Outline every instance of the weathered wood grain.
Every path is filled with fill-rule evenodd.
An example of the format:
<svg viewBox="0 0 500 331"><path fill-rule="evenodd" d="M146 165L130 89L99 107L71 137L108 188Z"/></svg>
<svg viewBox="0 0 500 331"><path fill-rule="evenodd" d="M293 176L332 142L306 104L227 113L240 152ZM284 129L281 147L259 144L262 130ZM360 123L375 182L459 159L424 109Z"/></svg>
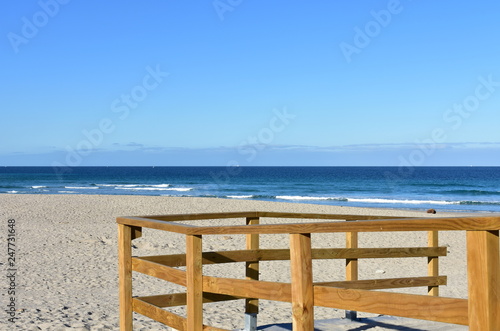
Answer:
<svg viewBox="0 0 500 331"><path fill-rule="evenodd" d="M461 230L500 230L500 215L433 218L402 218L396 219L392 217L347 215L305 214L272 213L262 212L245 212L243 213L197 214L185 215L172 215L141 217L117 217L117 223L151 228L168 231L193 235L224 234L244 234L301 233L351 232L380 232L403 231L438 231ZM180 221L188 219L195 220L218 218L233 218L235 217L276 217L318 219L333 219L350 220L357 219L359 221L346 222L342 221L338 222L274 224L241 225L221 226L196 226L178 223L174 225L173 220ZM361 221L359 219L371 219Z"/></svg>
<svg viewBox="0 0 500 331"><path fill-rule="evenodd" d="M359 311L372 313L428 320L463 325L468 325L468 307L467 300L438 297L434 297L426 295L417 295L363 290L334 288L314 285L314 295L315 305L319 306Z"/></svg>
<svg viewBox="0 0 500 331"><path fill-rule="evenodd" d="M132 270L146 274L150 276L162 279L179 285L186 286L186 272L178 269L162 265L162 264L144 260L140 258L134 257L132 260Z"/></svg>
<svg viewBox="0 0 500 331"><path fill-rule="evenodd" d="M468 273L469 309L470 331L491 331L500 329L500 274L499 231L467 231L467 265Z"/></svg>
<svg viewBox="0 0 500 331"><path fill-rule="evenodd" d="M376 279L349 281L316 282L315 281L314 285L326 286L343 288L360 289L368 290L387 289L404 288L428 286L442 286L447 284L447 276L438 276L436 277L416 277L398 278Z"/></svg>
<svg viewBox="0 0 500 331"><path fill-rule="evenodd" d="M404 258L417 257L440 256L446 256L447 252L447 247L396 247L392 248L326 248L312 249L312 259L350 259L373 258ZM290 249L256 249L254 250L242 250L228 251L206 252L202 252L202 264L216 264L242 262L263 261L290 260ZM153 262L173 267L186 266L186 254L176 254L174 255L150 256L144 256L137 259Z"/></svg>
<svg viewBox="0 0 500 331"><path fill-rule="evenodd" d="M203 276L203 291L207 292L230 295L242 297L255 298L286 302L291 302L291 285L287 283L248 280L244 279L223 278L208 276Z"/></svg>
<svg viewBox="0 0 500 331"><path fill-rule="evenodd" d="M158 295L138 297L135 298L145 302L162 308L186 305L187 303L187 293L175 293L173 294ZM244 299L243 297L239 297L212 293L205 292L203 295L203 303L207 303L227 301Z"/></svg>
<svg viewBox="0 0 500 331"><path fill-rule="evenodd" d="M118 248L119 296L120 331L133 331L132 306L132 282L131 251L132 229L129 225L118 224Z"/></svg>
<svg viewBox="0 0 500 331"><path fill-rule="evenodd" d="M291 265L291 279L292 301L292 318L294 331L308 331L314 329L314 305L313 282L312 270L311 247L311 234L290 234Z"/></svg>
<svg viewBox="0 0 500 331"><path fill-rule="evenodd" d="M186 237L186 260L187 264L186 271L187 301L187 327L189 331L201 331L203 328L203 299L202 266L203 268L202 259L202 236L188 235Z"/></svg>
<svg viewBox="0 0 500 331"><path fill-rule="evenodd" d="M188 330L187 327L186 319L178 315L162 309L152 304L143 301L137 298L133 298L133 307L134 311L140 314L162 323L175 329L181 331Z"/></svg>
<svg viewBox="0 0 500 331"><path fill-rule="evenodd" d="M258 260L251 260L246 262L245 271L246 275L246 279L254 280L259 281L259 264ZM250 314L257 314L259 310L259 303L257 298L249 298L245 300L245 313ZM259 234L246 234L246 249L252 251L259 249ZM246 225L255 225L260 223L260 219L256 217L246 217Z"/></svg>
<svg viewBox="0 0 500 331"><path fill-rule="evenodd" d="M428 256L428 276L435 277L439 276L439 254L434 256ZM438 247L439 243L438 231L428 231L428 247ZM435 296L439 296L439 286L428 286L428 295Z"/></svg>

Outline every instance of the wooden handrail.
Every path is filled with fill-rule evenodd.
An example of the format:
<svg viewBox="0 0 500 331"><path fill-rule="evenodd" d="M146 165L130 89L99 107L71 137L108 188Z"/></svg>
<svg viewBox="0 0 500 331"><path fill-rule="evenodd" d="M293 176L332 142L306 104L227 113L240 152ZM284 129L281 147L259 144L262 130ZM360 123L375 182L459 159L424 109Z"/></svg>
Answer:
<svg viewBox="0 0 500 331"><path fill-rule="evenodd" d="M294 330L312 330L314 321L312 311L316 306L410 317L466 325L473 331L494 331L500 324L500 244L499 238L500 215L429 218L400 218L381 216L286 213L252 211L247 212L165 215L117 218L119 239L120 310L120 330L127 331L133 330L132 312L137 312L180 330L222 330L203 325L202 311L203 303L245 299L247 315L255 317L258 310L258 299L290 302L292 306ZM446 276L439 275L438 257L447 255L447 248L438 246L438 231L467 231L467 265L469 299L457 299L438 297L438 287L446 283ZM428 277L423 277L359 280L357 264L361 258L391 258L395 257L426 257L428 261ZM184 234L186 238L186 254L141 257L131 257L131 242L142 235L143 227ZM358 232L393 232L428 231L428 247L358 248ZM132 271L144 273L186 287L186 293L182 293L132 298ZM346 281L312 283L312 259L346 259ZM202 252L203 235L246 234L245 250L210 252ZM259 280L259 261L272 261L291 260L291 283L270 282ZM246 279L233 279L202 275L203 264L234 263L245 262ZM335 233L346 232L346 248L311 248L311 233ZM259 234L290 234L290 249L259 249ZM417 286L427 287L429 296L383 292L371 290ZM244 225L207 226L205 222L215 219L234 219L245 218ZM276 224L261 222L263 218L282 219L331 220L327 222L311 222ZM187 305L187 319L160 308ZM197 226L196 221L204 221L202 225ZM186 266L186 271L177 268Z"/></svg>
<svg viewBox="0 0 500 331"><path fill-rule="evenodd" d="M191 224L174 223L174 221L182 221L181 217L176 215L171 222L167 216L160 220L158 216L148 218L144 217L117 217L117 223L192 235L241 234L269 234L302 233L327 233L350 232L379 232L408 231L457 231L462 230L471 231L500 230L500 216L455 217L435 218L402 218L392 219L388 217L379 216L370 220L326 222L273 224L239 225L223 226L195 226ZM222 214L186 214L185 217L193 221L195 216L204 217L201 215L207 215L200 220L220 219ZM283 218L299 218L310 219L311 215L302 218L303 214L297 214L283 213ZM332 215L332 219L341 219L347 215ZM236 218L237 213L229 213L227 218ZM356 219L362 219L362 216L356 215ZM326 219L327 215L318 214ZM253 211L252 215L261 215ZM249 214L242 213L245 218ZM273 214L273 218L279 217ZM261 213L265 215L271 213Z"/></svg>
<svg viewBox="0 0 500 331"><path fill-rule="evenodd" d="M382 258L430 257L447 256L447 247L399 247L397 248L322 248L312 249L312 259L341 259ZM290 260L290 249L249 249L245 250L202 252L202 264L216 264L245 262ZM173 255L145 256L140 259L173 267L186 266L186 254L177 254Z"/></svg>

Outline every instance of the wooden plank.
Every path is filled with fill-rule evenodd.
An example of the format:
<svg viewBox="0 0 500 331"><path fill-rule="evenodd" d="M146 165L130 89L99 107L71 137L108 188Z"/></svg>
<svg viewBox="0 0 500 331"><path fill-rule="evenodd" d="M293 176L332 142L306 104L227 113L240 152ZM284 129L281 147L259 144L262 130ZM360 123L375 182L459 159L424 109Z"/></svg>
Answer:
<svg viewBox="0 0 500 331"><path fill-rule="evenodd" d="M207 220L224 219L241 218L245 218L249 217L251 218L255 218L259 217L258 212L254 211L243 211L239 212L233 212L211 213L194 213L178 214L158 215L154 215L140 216L138 217L170 222L186 221Z"/></svg>
<svg viewBox="0 0 500 331"><path fill-rule="evenodd" d="M349 259L372 258L402 258L417 257L440 256L446 256L447 252L447 247L441 247L431 248L427 247L403 247L399 248L359 248L355 249L337 248L330 248L312 249L312 259ZM214 264L255 261L265 261L286 260L290 259L290 249L257 249L255 250L242 250L228 251L206 252L202 253L202 264ZM150 256L139 257L141 260L153 262L168 266L177 267L186 265L186 254L176 254L174 255Z"/></svg>
<svg viewBox="0 0 500 331"><path fill-rule="evenodd" d="M500 269L499 238L499 231L467 231L467 263L468 277L469 319L470 323L469 328L472 331L489 331L498 330L500 326Z"/></svg>
<svg viewBox="0 0 500 331"><path fill-rule="evenodd" d="M311 246L311 234L290 234L291 266L291 279L292 301L292 318L294 331L308 331L314 329L314 306L313 283L312 269Z"/></svg>
<svg viewBox="0 0 500 331"><path fill-rule="evenodd" d="M423 231L444 231L467 230L493 230L500 229L500 216L478 216L476 217L434 218L430 219L404 219L388 220L337 222L309 223L269 224L252 225L216 226L205 226L186 228L186 233L199 235L222 234L251 234L255 233L266 234L289 233L317 233L340 232L380 232Z"/></svg>
<svg viewBox="0 0 500 331"><path fill-rule="evenodd" d="M287 302L291 302L291 285L288 283L284 283L261 281L248 280L244 279L223 278L208 276L203 276L203 291L208 292L235 296L268 300Z"/></svg>
<svg viewBox="0 0 500 331"><path fill-rule="evenodd" d="M358 280L358 258L352 259L346 259L346 281L351 283ZM358 232L346 232L346 249L358 249ZM345 318L353 321L357 319L357 311L345 311Z"/></svg>
<svg viewBox="0 0 500 331"><path fill-rule="evenodd" d="M187 327L189 331L201 331L203 328L203 301L202 266L203 268L202 259L202 236L188 235L186 237L186 260L187 264L186 268L187 292Z"/></svg>
<svg viewBox="0 0 500 331"><path fill-rule="evenodd" d="M266 254L267 253L260 250L237 250L233 251L228 251L206 252L202 252L202 264L216 264L240 262L255 261L261 261ZM144 256L140 259L153 262L173 267L186 266L186 254L176 254L174 255L150 256ZM278 251L276 255L278 259L287 260L289 259L289 249L283 249ZM274 255L271 251L269 254Z"/></svg>
<svg viewBox="0 0 500 331"><path fill-rule="evenodd" d="M175 293L173 294L159 295L139 297L135 298L145 302L162 308L186 305L187 303L187 293ZM244 299L240 297L226 295L210 293L205 292L203 295L203 303L209 303L227 301Z"/></svg>
<svg viewBox="0 0 500 331"><path fill-rule="evenodd" d="M132 257L132 270L154 277L161 279L180 285L185 286L187 285L186 276L186 272L181 270L166 266L158 263L147 261L137 257Z"/></svg>
<svg viewBox="0 0 500 331"><path fill-rule="evenodd" d="M346 258L346 280L349 281L358 280L358 258ZM349 232L347 233L346 234L346 248L349 249L357 249L358 247L358 232Z"/></svg>
<svg viewBox="0 0 500 331"><path fill-rule="evenodd" d="M300 223L220 226L194 226L183 224L174 224L160 219L179 219L180 215L164 215L162 216L149 216L157 219L142 217L117 217L117 223L151 228L168 231L193 235L214 234L248 234L259 233L263 234L282 233L314 233L337 232L379 232L402 231L437 231L460 230L500 230L500 215L486 216L475 216L432 218L406 218L392 219L388 217L376 220L345 222ZM279 213L247 212L243 213L193 214L189 218L208 219L213 217L222 218L229 218L244 215L248 217L285 217L306 218L331 219L330 217L340 217L353 219L353 215L315 215ZM365 217L355 215L355 219L361 219ZM182 214L184 218L189 217Z"/></svg>
<svg viewBox="0 0 500 331"><path fill-rule="evenodd" d="M132 231L131 235L131 239L133 240L142 237L142 227L132 226L131 227L131 231Z"/></svg>
<svg viewBox="0 0 500 331"><path fill-rule="evenodd" d="M246 279L259 281L259 262L255 260L250 261L252 262L246 262L245 271L246 275ZM257 298L247 298L245 301L245 314L257 314L259 309L259 304ZM259 234L246 234L246 249L252 251L258 250L259 246ZM255 217L246 217L246 225L252 225L259 224L259 218Z"/></svg>
<svg viewBox="0 0 500 331"><path fill-rule="evenodd" d="M434 256L428 256L428 276L435 277L439 276L439 260L438 255ZM428 231L428 247L438 247L439 245L438 235L438 231ZM435 296L439 296L439 286L428 286L428 295Z"/></svg>
<svg viewBox="0 0 500 331"><path fill-rule="evenodd" d="M202 264L217 264L241 262L266 260L265 258L270 255L270 259L287 260L289 259L289 249L283 249L278 252L268 252L260 250L242 250L228 251L206 252L202 252ZM174 267L185 266L186 264L186 254L176 254L174 255L150 256L141 257L142 260L150 261L165 265Z"/></svg>
<svg viewBox="0 0 500 331"><path fill-rule="evenodd" d="M258 211L243 211L241 212L206 213L171 214L165 215L128 216L119 217L121 222L122 221L129 218L142 218L170 222L208 220L220 219L243 218L258 218L262 217L269 218L281 218L304 219L319 219L342 220L365 220L388 219L400 219L405 217L366 215L340 214L303 213L276 212Z"/></svg>
<svg viewBox="0 0 500 331"><path fill-rule="evenodd" d="M188 331L186 319L178 315L168 311L162 309L154 305L144 301L138 298L134 298L133 301L134 311L180 331ZM229 331L227 330L205 325L202 326L203 331Z"/></svg>
<svg viewBox="0 0 500 331"><path fill-rule="evenodd" d="M167 266L171 267L175 267L186 266L186 254L173 254L172 255L168 255L146 256L142 256L137 258L141 260L153 262Z"/></svg>
<svg viewBox="0 0 500 331"><path fill-rule="evenodd" d="M147 218L141 217L118 217L116 222L119 224L124 224L132 226L149 228L177 233L186 234L191 231L188 230L196 227L191 225L169 222Z"/></svg>
<svg viewBox="0 0 500 331"><path fill-rule="evenodd" d="M119 303L120 325L120 331L133 331L132 290L132 272L131 253L132 229L129 225L118 224L118 240L119 288Z"/></svg>
<svg viewBox="0 0 500 331"><path fill-rule="evenodd" d="M399 278L377 279L350 281L315 282L314 285L326 286L342 288L357 289L372 290L385 289L406 288L413 287L432 286L447 285L447 276L438 276L436 277L419 277Z"/></svg>
<svg viewBox="0 0 500 331"><path fill-rule="evenodd" d="M403 217L386 216L378 215L380 216L372 215L364 215L342 214L332 214L310 213L298 213L276 212L257 212L257 217L287 218L298 219L318 219L341 220L351 221L364 220L368 220L391 219L400 219Z"/></svg>
<svg viewBox="0 0 500 331"><path fill-rule="evenodd" d="M180 331L188 330L186 326L187 326L186 319L178 315L168 311L162 309L154 305L141 300L137 298L133 298L133 305L134 311L173 328Z"/></svg>
<svg viewBox="0 0 500 331"><path fill-rule="evenodd" d="M418 295L372 291L349 289L344 289L320 286L314 286L314 298L316 306L320 306L348 310L353 310L371 313L405 317L426 320L463 325L468 325L468 307L467 300L438 297L434 297L426 295Z"/></svg>
<svg viewBox="0 0 500 331"><path fill-rule="evenodd" d="M232 212L228 213L212 213L190 214L153 215L149 216L124 216L116 218L117 223L140 227L144 227L184 234L203 234L195 229L201 228L191 225L173 222L219 219L223 219L245 217L256 218L260 217L293 218L318 219L352 220L365 219L391 219L395 217L379 216L351 215L310 214L288 213L264 212ZM219 227L210 227L216 229ZM221 228L226 228L226 225Z"/></svg>
<svg viewBox="0 0 500 331"><path fill-rule="evenodd" d="M407 258L416 257L439 256L446 256L448 248L444 247L431 248L427 247L394 247L392 248L356 248L334 249L312 249L312 255L313 259L347 259L378 258Z"/></svg>
<svg viewBox="0 0 500 331"><path fill-rule="evenodd" d="M204 325L203 326L203 331L232 331L228 329L223 329L215 327Z"/></svg>

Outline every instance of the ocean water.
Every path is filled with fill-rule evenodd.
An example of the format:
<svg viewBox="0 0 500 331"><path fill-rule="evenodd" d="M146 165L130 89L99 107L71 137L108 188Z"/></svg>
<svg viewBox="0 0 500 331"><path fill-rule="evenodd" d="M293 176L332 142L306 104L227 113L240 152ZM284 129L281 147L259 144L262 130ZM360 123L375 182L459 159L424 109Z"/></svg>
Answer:
<svg viewBox="0 0 500 331"><path fill-rule="evenodd" d="M433 208L437 210L458 211L500 212L500 167L416 167L412 168L390 167L79 167L59 169L50 167L0 167L0 194L86 194L139 195L205 197L215 197L231 199L247 199L349 206L409 209L426 209Z"/></svg>

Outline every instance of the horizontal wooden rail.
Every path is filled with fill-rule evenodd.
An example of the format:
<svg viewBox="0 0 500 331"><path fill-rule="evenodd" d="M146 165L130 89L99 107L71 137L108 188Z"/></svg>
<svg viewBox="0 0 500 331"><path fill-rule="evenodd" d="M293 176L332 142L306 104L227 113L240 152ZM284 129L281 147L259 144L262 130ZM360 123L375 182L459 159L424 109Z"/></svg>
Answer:
<svg viewBox="0 0 500 331"><path fill-rule="evenodd" d="M320 282L313 283L316 285L343 288L360 289L370 290L387 289L404 288L428 286L440 286L447 285L447 276L438 276L436 277L417 277L399 278L377 279L364 280L346 281Z"/></svg>
<svg viewBox="0 0 500 331"><path fill-rule="evenodd" d="M400 248L358 248L354 249L336 248L330 248L312 249L312 259L350 259L373 258L396 258L425 257L446 256L447 252L447 247L404 247ZM257 250L242 250L228 251L206 252L202 253L202 260L203 264L217 264L241 262L260 261L290 260L290 249L259 249ZM153 262L167 266L177 267L186 265L186 254L174 254L176 255L146 256L133 259Z"/></svg>
<svg viewBox="0 0 500 331"><path fill-rule="evenodd" d="M144 218L170 222L207 220L220 219L243 218L284 218L307 219L317 219L340 220L365 220L388 219L400 219L403 217L387 216L363 215L341 214L302 213L272 212L249 211L243 212L209 213L189 214L152 215L144 216L133 216L130 218ZM128 218L130 217L120 217L117 219Z"/></svg>
<svg viewBox="0 0 500 331"><path fill-rule="evenodd" d="M133 310L143 315L162 323L180 331L189 331L187 327L187 319L149 303L148 303L137 298L134 298L132 301ZM223 329L205 325L201 326L204 331L229 331L224 329Z"/></svg>
<svg viewBox="0 0 500 331"><path fill-rule="evenodd" d="M144 260L140 258L132 257L132 270L154 277L168 281L185 287L187 283L186 278L186 272L175 268L170 267L157 263Z"/></svg>
<svg viewBox="0 0 500 331"><path fill-rule="evenodd" d="M134 298L156 306L162 308L179 306L186 305L187 301L186 293L175 293L173 294L158 295L152 296L136 297ZM206 292L203 295L203 303L209 303L227 301L244 299L244 297L240 297L218 294Z"/></svg>
<svg viewBox="0 0 500 331"><path fill-rule="evenodd" d="M291 302L291 284L287 283L269 282L243 279L223 278L208 276L203 276L203 290L207 292L244 297L278 301L287 302Z"/></svg>
<svg viewBox="0 0 500 331"><path fill-rule="evenodd" d="M447 247L441 247L434 248L424 247L403 247L401 248L353 248L331 249L312 249L312 259L356 259L371 258L369 259L378 258L406 258L417 257L440 256L447 256Z"/></svg>
<svg viewBox="0 0 500 331"><path fill-rule="evenodd" d="M167 221L141 217L121 217L116 220L120 224L126 224L132 226L143 227L191 235L241 234L268 234L291 233L321 233L354 232L383 232L406 231L446 231L467 230L471 231L500 230L500 217L496 216L479 216L477 217L465 217L427 218L407 218L393 219L386 217L375 220L344 222L345 221L332 222L310 223L267 224L247 225L215 226L196 226L179 223L175 224ZM285 214L291 217L296 214ZM300 218L297 214L295 218Z"/></svg>
<svg viewBox="0 0 500 331"><path fill-rule="evenodd" d="M148 303L136 298L132 299L132 306L134 311L178 330L186 330L186 319L178 315L160 308L152 304Z"/></svg>
<svg viewBox="0 0 500 331"><path fill-rule="evenodd" d="M317 306L360 311L378 314L384 314L412 318L450 323L462 325L468 325L468 305L467 300L420 295L349 289L335 288L316 285L314 288L314 302Z"/></svg>

